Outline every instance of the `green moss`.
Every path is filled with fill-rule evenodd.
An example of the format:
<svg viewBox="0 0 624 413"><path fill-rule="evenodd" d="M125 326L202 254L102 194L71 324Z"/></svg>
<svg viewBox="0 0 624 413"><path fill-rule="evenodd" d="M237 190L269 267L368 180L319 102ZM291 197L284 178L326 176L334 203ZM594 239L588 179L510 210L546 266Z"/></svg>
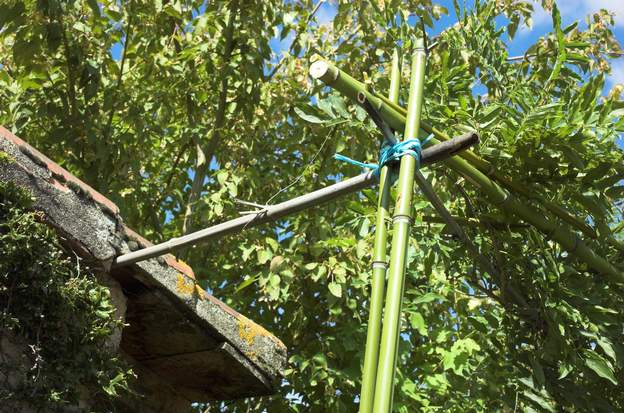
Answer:
<svg viewBox="0 0 624 413"><path fill-rule="evenodd" d="M128 387L128 381L132 374L126 365L113 354L106 342L121 324L115 317L115 309L108 289L97 283L95 276L72 254L68 254L60 244L54 231L40 221L37 213L29 209L33 201L26 192L11 184L0 182L0 291L0 333L6 332L25 341L24 352L28 358L20 360L20 365L5 365L11 362L0 359L0 372L14 372L20 379L17 384L0 383L0 403L16 404L25 402L34 409L47 412L56 412L77 404L81 394L88 392L89 402L94 402L89 411L108 411L114 399Z"/></svg>
<svg viewBox="0 0 624 413"><path fill-rule="evenodd" d="M10 155L7 153L3 151L0 151L0 164L4 164L15 163L15 159Z"/></svg>

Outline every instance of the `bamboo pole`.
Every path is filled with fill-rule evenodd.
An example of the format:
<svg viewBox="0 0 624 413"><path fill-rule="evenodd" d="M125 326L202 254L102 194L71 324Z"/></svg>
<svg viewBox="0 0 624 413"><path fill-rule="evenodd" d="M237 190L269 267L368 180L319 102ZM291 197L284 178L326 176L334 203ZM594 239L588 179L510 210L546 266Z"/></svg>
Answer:
<svg viewBox="0 0 624 413"><path fill-rule="evenodd" d="M180 248L219 238L229 234L234 233L268 222L274 221L280 218L330 201L338 197L352 193L371 186L378 181L375 172L368 172L278 204L268 206L264 209L258 210L256 214L245 215L178 238L174 238L160 244L119 256L113 261L113 266L117 267L131 264L168 253ZM428 164L440 161L470 147L478 142L478 136L474 133L468 133L457 137L449 141L425 148L422 153L422 164Z"/></svg>
<svg viewBox="0 0 624 413"><path fill-rule="evenodd" d="M513 181L495 169L491 163L475 154L473 151L468 151L461 156L468 161L479 170L503 185L508 189L528 198L537 200L542 206L553 214L582 232L587 236L592 238L597 239L597 234L595 230L580 219L562 207L529 190L529 189ZM432 133L439 139L444 141L449 139L448 135L425 122L422 122L422 127L425 132L430 134ZM380 97L383 102L389 105L397 112L405 116L406 113L404 108ZM624 248L620 245L609 238L610 244L621 250Z"/></svg>
<svg viewBox="0 0 624 413"><path fill-rule="evenodd" d="M386 297L378 368L375 388L374 413L390 413L392 409L395 373L398 350L406 261L411 222L412 199L414 186L414 174L416 170L418 160L411 156L402 156L400 163L398 186L398 192L393 219L393 233L388 274L388 285ZM410 80L410 89L408 103L408 115L405 127L404 139L417 138L420 126L426 63L426 54L424 48L424 41L419 39L412 57Z"/></svg>
<svg viewBox="0 0 624 413"><path fill-rule="evenodd" d="M403 107L372 91L368 90L367 86L353 78L328 62L319 59L311 65L310 70L311 76L321 80L342 93L346 96L356 100L352 95L359 93L364 93L368 99L380 113L386 122L395 130L402 130L405 122L406 111ZM519 184L506 177L495 169L491 163L470 151L466 151L461 156L486 175L494 179L509 189L525 197L535 199L546 209L559 218L578 229L587 236L596 239L597 235L593 228L560 206L547 200ZM424 121L420 124L423 131L428 134L434 134L435 138L441 141L449 140L449 136ZM609 243L620 250L624 249L623 245L610 238Z"/></svg>
<svg viewBox="0 0 624 413"><path fill-rule="evenodd" d="M481 253L477 247L463 230L456 220L445 207L443 202L437 195L429 183L420 171L416 171L414 176L417 184L426 199L427 198L442 219L460 239L474 260L479 264L482 269L490 274L502 288L504 293L508 293L516 303L524 309L528 309L529 307L525 299L512 287L502 282L502 275L486 256Z"/></svg>
<svg viewBox="0 0 624 413"><path fill-rule="evenodd" d="M491 203L503 210L514 215L532 225L585 263L591 268L620 283L624 282L624 275L617 269L603 258L599 256L574 233L568 227L562 226L542 211L522 203L491 179L488 174L507 186L511 185L513 190L520 188L519 184L513 183L499 174L493 175L494 168L486 161L480 158L470 151L461 152L459 157L448 158L445 162L447 166L463 176L472 184L484 192ZM320 60L313 63L310 68L310 75L314 78L319 79L348 97L355 99L359 92L364 93L366 97L390 126L396 130L400 130L405 124L405 117L397 107L387 103L382 99L367 90L366 86L327 62ZM547 209L569 224L577 219L558 206ZM436 143L446 139L446 135L434 128L423 123L422 126L425 131L431 131L435 135L431 142ZM568 219L564 218L563 210L568 214Z"/></svg>
<svg viewBox="0 0 624 413"><path fill-rule="evenodd" d="M386 165L381 168L380 175L377 216L376 220L370 301L367 335L364 360L359 409L360 413L372 413L375 389L381 330L386 271L388 266L386 249L387 243L387 229L386 222L389 217L389 209L391 181L389 167ZM400 81L400 61L398 49L395 48L392 61L390 81L389 99L394 102L398 102Z"/></svg>

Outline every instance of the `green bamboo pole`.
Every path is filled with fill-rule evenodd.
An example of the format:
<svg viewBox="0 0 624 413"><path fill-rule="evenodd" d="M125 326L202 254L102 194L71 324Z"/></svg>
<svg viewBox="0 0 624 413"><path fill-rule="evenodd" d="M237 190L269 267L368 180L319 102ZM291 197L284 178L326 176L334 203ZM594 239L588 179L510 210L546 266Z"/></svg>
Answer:
<svg viewBox="0 0 624 413"><path fill-rule="evenodd" d="M554 220L545 216L544 212L520 202L486 175L493 170L488 163L469 151L464 151L458 156L450 158L444 162L447 166L463 176L472 184L484 192L488 200L501 209L529 223L583 261L591 268L620 283L624 282L624 275L607 261L593 252L582 240L567 227L560 225ZM390 126L396 130L400 130L405 124L405 116L393 106L386 103L381 99L368 91L365 85L359 82L326 61L319 60L313 63L310 69L311 76L321 80L344 95L353 99L357 102L357 93L362 92ZM445 134L430 127L435 136L431 140L433 144L448 138ZM423 124L423 128L426 132L427 125ZM511 180L506 180L508 185Z"/></svg>
<svg viewBox="0 0 624 413"><path fill-rule="evenodd" d="M581 219L559 205L548 200L519 183L513 181L495 169L491 163L469 150L459 155L469 161L471 165L512 191L525 197L536 200L541 206L554 215L583 233L587 237L598 240L598 235L595 230ZM369 100L373 100L378 108L383 108L384 118L392 127L401 130L401 118L405 118L407 112L403 107L372 91L367 90ZM346 87L355 86L366 90L367 86L359 82L333 66L329 65L328 73L332 73L330 77L348 76ZM433 134L438 139L444 141L451 139L448 135L422 120L421 127L426 134ZM605 239L609 245L624 252L624 242L617 240L612 234L604 234Z"/></svg>
<svg viewBox="0 0 624 413"><path fill-rule="evenodd" d="M359 408L360 413L372 413L376 379L382 318L386 270L388 265L386 252L387 238L387 232L386 221L389 217L390 188L391 188L390 172L388 166L382 166L380 173L377 219L376 220L370 302L367 336ZM390 79L389 101L398 102L400 81L400 61L398 49L395 49L393 54Z"/></svg>
<svg viewBox="0 0 624 413"><path fill-rule="evenodd" d="M393 235L388 274L388 283L378 366L374 402L374 413L390 413L392 409L394 383L400 326L407 253L411 222L412 199L414 186L414 176L417 166L417 160L411 156L402 156L400 163L397 197L393 219ZM416 49L413 53L410 80L410 88L408 104L408 117L405 126L404 139L418 138L422 105L426 62L426 54L424 48L424 42L421 38L416 44Z"/></svg>
<svg viewBox="0 0 624 413"><path fill-rule="evenodd" d="M537 200L543 207L558 217L579 230L589 237L596 239L597 234L594 229L562 207L554 203L547 200L538 194L532 192L523 186L513 181L496 170L492 164L471 151L466 151L461 157L467 160L474 166L490 177L494 179L507 188L523 196ZM421 125L423 130L429 134L433 133L439 140L447 140L451 138L443 132L423 121ZM406 115L405 109L400 106L381 97L379 98L383 103L387 104L399 114ZM622 244L609 242L618 249L623 249Z"/></svg>
<svg viewBox="0 0 624 413"><path fill-rule="evenodd" d="M309 71L312 76L321 80L350 98L357 100L354 96L359 92L365 93L366 97L376 108L389 125L396 130L402 130L405 122L406 110L399 105L369 90L367 86L325 61L320 60L313 63ZM468 161L479 170L511 190L525 197L536 199L545 208L553 214L584 233L587 237L597 238L596 232L587 224L560 206L547 200L518 183L512 181L496 170L492 164L470 151L466 151L459 155ZM423 131L428 134L434 134L435 138L442 141L451 139L445 133L423 121L421 125ZM610 244L622 250L624 247L614 239L609 239Z"/></svg>

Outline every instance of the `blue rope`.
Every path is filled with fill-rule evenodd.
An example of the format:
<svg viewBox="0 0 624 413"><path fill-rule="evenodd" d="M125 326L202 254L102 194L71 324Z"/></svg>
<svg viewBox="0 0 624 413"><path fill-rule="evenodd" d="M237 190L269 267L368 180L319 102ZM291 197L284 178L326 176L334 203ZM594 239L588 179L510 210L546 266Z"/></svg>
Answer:
<svg viewBox="0 0 624 413"><path fill-rule="evenodd" d="M433 136L433 133L421 142L418 138L413 138L402 141L392 145L386 142L382 146L379 157L379 164L369 163L364 163L353 159L338 153L334 154L334 159L341 161L366 169L374 169L376 174L384 166L388 164L399 160L405 155L413 156L417 162L417 168L420 164L422 146L426 145Z"/></svg>

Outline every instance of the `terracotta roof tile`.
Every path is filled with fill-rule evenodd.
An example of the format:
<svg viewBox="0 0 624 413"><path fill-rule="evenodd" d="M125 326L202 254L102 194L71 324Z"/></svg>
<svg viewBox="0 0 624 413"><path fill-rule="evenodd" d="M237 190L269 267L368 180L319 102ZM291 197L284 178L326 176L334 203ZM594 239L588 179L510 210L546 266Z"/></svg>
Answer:
<svg viewBox="0 0 624 413"><path fill-rule="evenodd" d="M82 193L92 200L106 211L114 215L118 216L119 212L117 205L93 188L50 159L46 156L2 126L0 126L0 137L10 141L20 148L20 151L29 157L35 163L46 168L50 173L49 182L62 192L67 192L71 190ZM195 279L194 273L191 267L171 254L168 254L163 257L168 266L174 269L190 278ZM124 225L124 230L127 236L139 244L142 248L153 245L152 243L128 227Z"/></svg>

